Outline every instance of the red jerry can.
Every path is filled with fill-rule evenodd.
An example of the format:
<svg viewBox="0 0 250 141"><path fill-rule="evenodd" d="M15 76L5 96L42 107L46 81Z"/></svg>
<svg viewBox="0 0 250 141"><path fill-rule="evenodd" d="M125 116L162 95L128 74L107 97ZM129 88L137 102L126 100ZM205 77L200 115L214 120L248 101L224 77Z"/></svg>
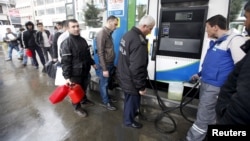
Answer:
<svg viewBox="0 0 250 141"><path fill-rule="evenodd" d="M68 96L70 97L72 103L75 104L79 103L83 98L85 95L85 93L81 86L78 84L71 84L69 90Z"/></svg>
<svg viewBox="0 0 250 141"><path fill-rule="evenodd" d="M61 102L67 95L69 91L69 87L66 85L61 85L63 86L58 86L51 94L49 98L50 102L53 104L55 104Z"/></svg>
<svg viewBox="0 0 250 141"><path fill-rule="evenodd" d="M28 57L32 57L32 53L30 49L26 49L26 54Z"/></svg>

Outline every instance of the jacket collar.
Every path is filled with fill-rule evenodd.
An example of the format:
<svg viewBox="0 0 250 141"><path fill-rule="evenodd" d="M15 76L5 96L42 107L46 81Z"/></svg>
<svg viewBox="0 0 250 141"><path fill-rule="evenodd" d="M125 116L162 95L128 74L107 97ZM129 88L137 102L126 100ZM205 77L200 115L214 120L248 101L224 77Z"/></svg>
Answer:
<svg viewBox="0 0 250 141"><path fill-rule="evenodd" d="M138 28L134 26L133 25L132 30L138 33L139 34L140 34L145 38L146 38L143 34L139 29L140 28Z"/></svg>
<svg viewBox="0 0 250 141"><path fill-rule="evenodd" d="M111 36L113 32L113 31L108 28L105 26L103 28L106 33L107 31L108 35L110 35Z"/></svg>

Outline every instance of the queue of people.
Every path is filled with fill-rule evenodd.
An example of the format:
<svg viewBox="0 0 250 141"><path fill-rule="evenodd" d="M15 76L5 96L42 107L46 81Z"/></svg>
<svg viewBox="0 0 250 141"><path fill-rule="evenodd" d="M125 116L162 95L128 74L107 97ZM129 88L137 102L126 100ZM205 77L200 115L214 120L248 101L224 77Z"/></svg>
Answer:
<svg viewBox="0 0 250 141"><path fill-rule="evenodd" d="M114 16L109 16L104 27L98 32L96 37L97 51L99 62L95 62L91 56L89 47L85 39L80 36L80 30L78 21L74 19L63 21L57 23L57 31L53 36L53 41L49 42L50 36L49 31L44 29L42 23L37 23L39 31L34 30L34 24L31 22L26 22L26 31L21 31L21 35L17 37L8 28L5 40L9 45L7 62L12 59L12 49L19 51L17 47L17 40L21 41L21 47L32 51L33 56L31 61L35 68L39 67L36 57L37 52L43 66L49 61L48 52L55 62L59 60L62 71L62 76L66 83L71 84L79 84L85 91L90 83L90 70L92 66L95 69L99 78L99 83L100 95L102 99L102 106L108 110L114 111L118 109L114 104L115 100L111 98L108 92L108 84L113 68L117 67L117 75L119 80L119 84L124 94L124 101L123 124L128 127L137 128L141 128L144 126L135 120L135 117L138 113L140 106L141 96L146 95L146 90L148 58L147 40L146 35L150 34L155 25L155 20L151 15L146 15L140 19L139 24L124 34L120 42L119 53L115 54L112 34L115 30L118 24L118 18ZM246 40L243 36L227 29L227 19L221 15L216 15L206 20L206 32L211 39L202 67L201 71L193 75L191 79L200 79L200 84L199 102L197 116L195 121L188 131L185 140L192 141L201 141L205 139L208 127L208 125L219 124L250 124L250 104L248 104L249 97L247 92L250 92L248 84L249 80L248 61L250 42ZM78 103L72 103L75 112L82 117L87 117L88 113L84 107L94 105L86 96ZM245 23L246 29L250 32L250 1L244 6L246 19ZM115 66L114 59L118 54L118 64ZM23 55L23 65L26 66L27 61Z"/></svg>

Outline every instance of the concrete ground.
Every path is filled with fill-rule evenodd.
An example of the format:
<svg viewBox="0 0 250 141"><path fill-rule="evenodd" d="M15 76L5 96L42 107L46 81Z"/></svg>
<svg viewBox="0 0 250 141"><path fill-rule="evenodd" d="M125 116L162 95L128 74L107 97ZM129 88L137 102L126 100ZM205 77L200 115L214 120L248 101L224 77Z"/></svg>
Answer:
<svg viewBox="0 0 250 141"><path fill-rule="evenodd" d="M146 96L142 99L142 104L144 108L143 113L148 118L152 117L151 121L140 119L142 118L137 119L144 125L142 129L135 129L126 127L122 124L123 106L123 93L117 88L110 93L118 99L118 102L114 104L118 107L118 111L109 111L100 106L101 100L98 90L98 85L94 82L91 83L91 90L88 90L87 94L89 99L95 102L94 106L84 108L88 111L89 116L86 118L81 118L75 113L71 104L67 98L62 102L55 105L51 104L48 98L53 90L57 87L54 84L54 80L48 77L47 74L42 73L42 68L36 69L29 62L26 67L22 67L21 61L17 60L17 56L14 54L13 61L7 62L5 60L4 49L0 45L0 128L0 141L178 141L183 138L190 127L191 123L184 119L177 111L170 115L172 115L177 125L177 128L175 132L165 134L158 131L155 127L153 120L160 112L155 97L150 95ZM160 125L164 129L170 129L174 126L169 123L169 119L164 117ZM93 72L93 78L95 77Z"/></svg>

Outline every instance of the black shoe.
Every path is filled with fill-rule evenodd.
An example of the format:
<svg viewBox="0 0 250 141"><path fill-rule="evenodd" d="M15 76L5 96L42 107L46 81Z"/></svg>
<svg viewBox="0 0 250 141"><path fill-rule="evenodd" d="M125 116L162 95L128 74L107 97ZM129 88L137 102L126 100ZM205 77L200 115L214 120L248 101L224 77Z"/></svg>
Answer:
<svg viewBox="0 0 250 141"><path fill-rule="evenodd" d="M42 73L47 73L46 68L45 70L45 66L44 68L43 66Z"/></svg>
<svg viewBox="0 0 250 141"><path fill-rule="evenodd" d="M87 99L85 99L85 100L81 102L82 106L87 107L95 105L94 102L91 101Z"/></svg>
<svg viewBox="0 0 250 141"><path fill-rule="evenodd" d="M81 117L87 117L88 114L87 113L84 109L80 108L79 108L74 111Z"/></svg>
<svg viewBox="0 0 250 141"><path fill-rule="evenodd" d="M102 106L108 110L113 111L115 111L117 108L112 105L110 104L112 103L108 103L106 104L101 104L101 106Z"/></svg>
<svg viewBox="0 0 250 141"><path fill-rule="evenodd" d="M132 124L126 125L127 127L138 128L138 129L143 127L143 125L142 124L137 122L133 122Z"/></svg>

